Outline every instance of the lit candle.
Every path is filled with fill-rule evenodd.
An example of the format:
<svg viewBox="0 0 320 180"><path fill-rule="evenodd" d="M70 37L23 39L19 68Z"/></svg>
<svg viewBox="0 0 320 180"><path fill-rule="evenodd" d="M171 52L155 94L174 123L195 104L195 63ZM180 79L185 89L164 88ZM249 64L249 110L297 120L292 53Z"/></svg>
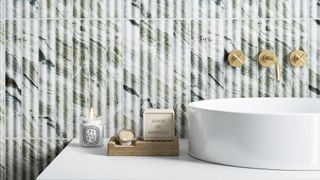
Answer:
<svg viewBox="0 0 320 180"><path fill-rule="evenodd" d="M95 117L94 110L92 107L90 110L89 117L81 117L82 123L81 121L80 130L80 144L84 146L99 146L103 145L103 140L104 130L101 118L97 117Z"/></svg>

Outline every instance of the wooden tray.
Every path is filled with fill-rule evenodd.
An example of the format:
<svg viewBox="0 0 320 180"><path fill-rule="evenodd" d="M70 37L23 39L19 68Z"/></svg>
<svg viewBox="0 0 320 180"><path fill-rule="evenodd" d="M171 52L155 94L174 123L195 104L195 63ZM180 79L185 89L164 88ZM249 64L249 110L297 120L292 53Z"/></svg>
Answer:
<svg viewBox="0 0 320 180"><path fill-rule="evenodd" d="M175 140L169 141L145 141L140 137L132 143L132 145L127 147L121 146L116 137L113 137L109 140L108 145L108 150L107 152L108 156L178 156L179 154L179 142L177 138Z"/></svg>

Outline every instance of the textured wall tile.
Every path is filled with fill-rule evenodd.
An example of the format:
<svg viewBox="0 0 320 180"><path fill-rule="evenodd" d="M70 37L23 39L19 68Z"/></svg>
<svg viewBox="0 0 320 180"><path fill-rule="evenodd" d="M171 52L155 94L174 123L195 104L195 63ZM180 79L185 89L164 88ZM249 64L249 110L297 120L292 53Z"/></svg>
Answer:
<svg viewBox="0 0 320 180"><path fill-rule="evenodd" d="M5 1L7 0L0 0L0 19L4 19L5 17Z"/></svg>
<svg viewBox="0 0 320 180"><path fill-rule="evenodd" d="M156 0L141 0L140 7L141 17L146 18L185 18L189 17L190 13L190 0L164 0L160 1Z"/></svg>
<svg viewBox="0 0 320 180"><path fill-rule="evenodd" d="M37 131L38 123L37 119L38 117L38 105L39 101L38 96L38 61L39 63L38 54L38 21L34 20L6 20L6 52L5 56L6 60L6 115L7 137L29 137L34 136Z"/></svg>
<svg viewBox="0 0 320 180"><path fill-rule="evenodd" d="M37 0L5 0L5 4L6 18L37 18L38 16L39 5L39 1Z"/></svg>
<svg viewBox="0 0 320 180"><path fill-rule="evenodd" d="M309 78L308 93L310 97L320 97L320 61L319 63L320 57L320 20L310 20L310 26L307 33L308 34L309 48L309 73Z"/></svg>
<svg viewBox="0 0 320 180"><path fill-rule="evenodd" d="M137 1L135 0L104 0L84 1L80 1L74 0L73 3L73 17L80 18L112 18L135 17L139 16L138 9L139 9L139 5Z"/></svg>
<svg viewBox="0 0 320 180"><path fill-rule="evenodd" d="M192 86L192 101L214 98L220 98L224 97L228 98L233 97L253 97L257 96L257 70L256 56L258 43L257 34L257 22L250 20L213 20L207 21L193 20L191 33L192 41L191 62L192 70L191 74ZM239 68L233 68L227 61L228 53L234 49L241 49L246 55L246 61L244 65Z"/></svg>
<svg viewBox="0 0 320 180"><path fill-rule="evenodd" d="M90 20L88 21L75 21L74 28L74 75L73 79L74 83L74 104L75 108L74 119L78 119L82 115L87 115L88 110L91 106L96 110L96 114L101 117L106 124L106 135L111 136L115 135L119 129L122 129L124 120L123 115L123 40L121 32L123 25L123 20Z"/></svg>
<svg viewBox="0 0 320 180"><path fill-rule="evenodd" d="M259 0L258 5L259 17L266 18L306 18L313 17L311 18L319 17L320 13L319 11L320 9L320 4L319 0L306 0L308 1L302 0L280 0L276 1L270 0Z"/></svg>
<svg viewBox="0 0 320 180"><path fill-rule="evenodd" d="M41 20L39 28L39 43L40 45L38 50L39 56L39 104L39 137L74 137L73 130L75 124L72 117L73 109L73 98L72 94L73 90L73 44L73 21L69 20Z"/></svg>
<svg viewBox="0 0 320 180"><path fill-rule="evenodd" d="M141 102L141 109L143 110L147 108L173 108L176 110L177 118L177 128L178 136L186 136L186 124L185 110L190 97L190 68L190 49L188 44L189 40L189 24L187 21L179 20L140 20L140 60L139 64L140 74L140 88L138 88L137 92Z"/></svg>
<svg viewBox="0 0 320 180"><path fill-rule="evenodd" d="M0 179L4 179L2 180L6 179L5 176L5 171L6 173L5 166L5 139L0 139Z"/></svg>
<svg viewBox="0 0 320 180"><path fill-rule="evenodd" d="M305 50L308 54L307 41L307 31L308 23L303 20L266 20L268 21L260 20L259 23L259 51L266 49L272 50L277 56L279 61L280 67L280 81L276 81L274 77L275 72L274 67L269 68L265 68L259 65L259 97L271 97L275 96L279 97L306 97L307 89L308 72L307 74L308 65L301 68L294 68L290 65L289 60L289 56L290 52L297 49Z"/></svg>
<svg viewBox="0 0 320 180"><path fill-rule="evenodd" d="M304 18L315 17L319 18L320 14L320 5L319 0L310 0L306 1L302 0L297 1L293 0L279 0L275 1L271 0L261 0L257 1L249 0L223 1L200 0L192 1L192 18L254 18L258 17L263 18Z"/></svg>
<svg viewBox="0 0 320 180"><path fill-rule="evenodd" d="M72 18L73 16L73 11L74 9L73 4L73 0L39 0L38 3L39 3L38 7L39 7L38 13L40 18Z"/></svg>
<svg viewBox="0 0 320 180"><path fill-rule="evenodd" d="M6 64L5 59L5 55L4 36L4 21L0 21L0 67L2 68L0 71L0 138L3 138L5 135L5 112L6 108L5 99L5 68Z"/></svg>
<svg viewBox="0 0 320 180"><path fill-rule="evenodd" d="M193 19L212 18L254 18L258 17L258 5L257 1L249 0L237 0L233 1L229 0L225 1L217 0L219 1L207 0L191 0L191 16Z"/></svg>
<svg viewBox="0 0 320 180"><path fill-rule="evenodd" d="M36 178L41 172L59 153L66 146L70 140L63 139L59 140L52 140L30 139L7 139L5 146L5 160L6 168L5 166L6 176L6 180L32 180Z"/></svg>

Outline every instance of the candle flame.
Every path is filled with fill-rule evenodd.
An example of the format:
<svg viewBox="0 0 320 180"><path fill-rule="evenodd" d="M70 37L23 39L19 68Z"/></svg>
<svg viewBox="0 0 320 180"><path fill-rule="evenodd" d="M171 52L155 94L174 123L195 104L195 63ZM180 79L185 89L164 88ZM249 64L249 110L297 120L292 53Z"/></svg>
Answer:
<svg viewBox="0 0 320 180"><path fill-rule="evenodd" d="M90 112L89 117L92 118L94 117L94 109L92 108L90 108Z"/></svg>

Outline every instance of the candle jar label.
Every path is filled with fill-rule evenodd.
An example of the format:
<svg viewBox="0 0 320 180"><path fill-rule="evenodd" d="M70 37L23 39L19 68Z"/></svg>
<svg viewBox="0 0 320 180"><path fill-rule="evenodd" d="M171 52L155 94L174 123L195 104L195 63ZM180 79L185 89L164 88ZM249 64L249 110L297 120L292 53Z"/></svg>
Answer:
<svg viewBox="0 0 320 180"><path fill-rule="evenodd" d="M98 128L94 126L88 126L83 128L83 142L87 145L97 145L99 142L101 137L100 136L100 132L99 128Z"/></svg>

